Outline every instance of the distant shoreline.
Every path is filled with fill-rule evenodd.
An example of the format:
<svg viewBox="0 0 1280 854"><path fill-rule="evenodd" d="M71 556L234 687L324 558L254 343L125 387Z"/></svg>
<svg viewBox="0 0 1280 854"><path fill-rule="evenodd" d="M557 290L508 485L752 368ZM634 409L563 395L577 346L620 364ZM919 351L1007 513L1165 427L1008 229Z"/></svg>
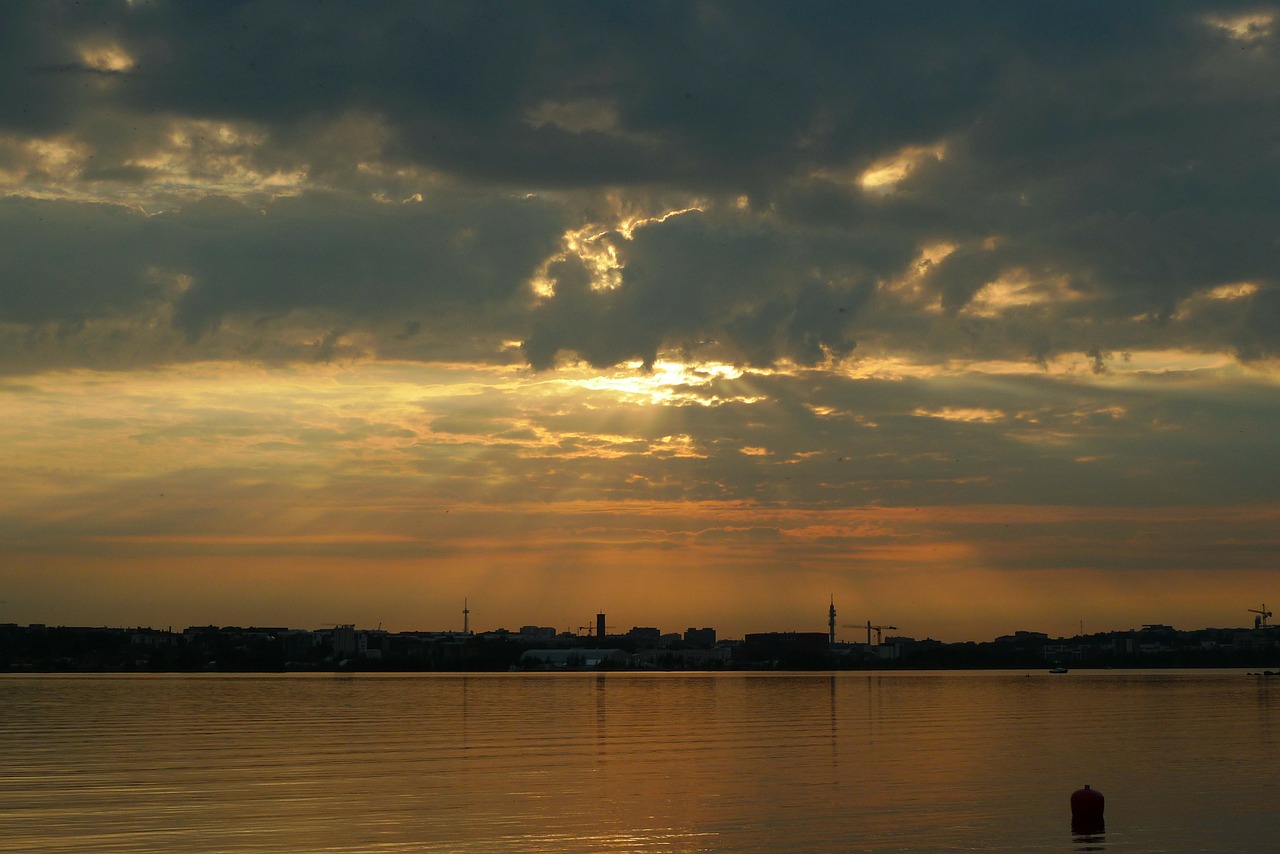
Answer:
<svg viewBox="0 0 1280 854"><path fill-rule="evenodd" d="M1262 673L1280 671L1280 635L1275 628L1178 630L1158 624L1135 630L1056 639L1041 633L1020 631L982 643L890 637L877 644L832 643L822 632L774 632L749 634L742 640L717 640L713 628L663 635L656 629L634 630L624 635L594 636L555 634L550 629L525 632L391 632L342 626L314 631L274 627L200 626L177 632L168 629L76 627L0 624L0 672L17 673L486 673L516 671L660 672L885 671L1041 670L1238 669Z"/></svg>
<svg viewBox="0 0 1280 854"><path fill-rule="evenodd" d="M458 669L326 668L161 670L52 669L18 668L0 669L0 676L110 676L133 677L166 676L347 676L488 675L614 674L619 675L708 674L810 674L899 674L941 672L1006 673L1042 673L1052 675L1049 667L902 667L857 667L770 668L758 667L684 668L616 668L582 667L508 669L504 670ZM1256 671L1247 667L1232 665L1144 665L1072 668L1066 675L1143 672L1204 671L1210 672L1243 671L1240 675L1262 678L1280 677L1280 670Z"/></svg>

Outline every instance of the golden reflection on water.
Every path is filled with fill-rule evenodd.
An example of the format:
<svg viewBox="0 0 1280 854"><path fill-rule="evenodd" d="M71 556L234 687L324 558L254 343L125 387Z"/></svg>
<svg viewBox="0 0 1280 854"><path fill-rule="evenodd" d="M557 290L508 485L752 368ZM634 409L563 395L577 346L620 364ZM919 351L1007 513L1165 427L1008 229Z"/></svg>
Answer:
<svg viewBox="0 0 1280 854"><path fill-rule="evenodd" d="M0 676L0 852L718 852L1178 850L1252 851L1275 831L1276 686L1236 672L1048 674L1006 673L605 674L518 674L395 676L185 676L163 677ZM1106 832L1072 833L1068 795L1087 782L1108 795Z"/></svg>

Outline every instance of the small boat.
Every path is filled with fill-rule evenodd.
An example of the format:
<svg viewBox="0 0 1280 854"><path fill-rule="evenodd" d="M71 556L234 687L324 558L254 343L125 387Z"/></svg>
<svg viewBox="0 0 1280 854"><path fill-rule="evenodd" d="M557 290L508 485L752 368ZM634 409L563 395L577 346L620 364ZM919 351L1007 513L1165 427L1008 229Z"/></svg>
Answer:
<svg viewBox="0 0 1280 854"><path fill-rule="evenodd" d="M1049 671L1049 673L1054 674L1064 674L1068 672L1068 668L1059 665L1059 666L1052 667Z"/></svg>

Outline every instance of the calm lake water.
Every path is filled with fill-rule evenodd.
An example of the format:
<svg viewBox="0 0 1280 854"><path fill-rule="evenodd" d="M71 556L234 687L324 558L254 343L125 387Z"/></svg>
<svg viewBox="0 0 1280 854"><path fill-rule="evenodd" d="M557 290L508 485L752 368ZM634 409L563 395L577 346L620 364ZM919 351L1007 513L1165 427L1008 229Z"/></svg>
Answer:
<svg viewBox="0 0 1280 854"><path fill-rule="evenodd" d="M724 674L537 674L360 676L0 676L0 852L584 852L1271 851L1280 845L1280 682L1237 671L1073 672L1062 676L1040 672ZM1087 782L1107 796L1105 832L1085 837L1070 831L1069 795Z"/></svg>

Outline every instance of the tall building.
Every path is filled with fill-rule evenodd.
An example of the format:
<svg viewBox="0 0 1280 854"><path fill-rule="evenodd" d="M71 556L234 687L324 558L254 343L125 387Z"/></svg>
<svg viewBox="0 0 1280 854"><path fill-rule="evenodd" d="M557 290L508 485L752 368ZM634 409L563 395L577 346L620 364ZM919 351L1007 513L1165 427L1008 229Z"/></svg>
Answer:
<svg viewBox="0 0 1280 854"><path fill-rule="evenodd" d="M710 648L715 646L716 642L716 630L713 628L698 628L690 627L685 631L683 640L687 643L694 646Z"/></svg>
<svg viewBox="0 0 1280 854"><path fill-rule="evenodd" d="M333 650L335 655L339 657L354 657L358 651L358 642L354 624L339 624L334 627L332 635Z"/></svg>

